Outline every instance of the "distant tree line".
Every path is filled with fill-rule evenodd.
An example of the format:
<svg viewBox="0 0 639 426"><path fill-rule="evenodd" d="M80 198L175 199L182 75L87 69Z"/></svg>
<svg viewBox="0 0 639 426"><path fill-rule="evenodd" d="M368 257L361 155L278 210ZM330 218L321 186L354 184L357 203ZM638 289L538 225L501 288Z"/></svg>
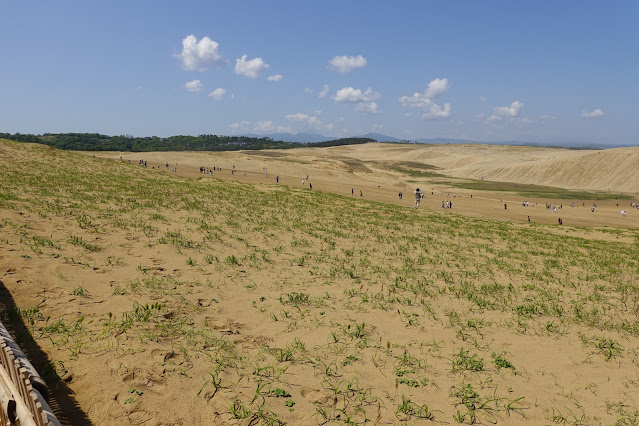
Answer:
<svg viewBox="0 0 639 426"><path fill-rule="evenodd" d="M157 137L110 136L97 133L45 133L41 135L0 133L0 138L23 142L43 144L65 150L92 151L120 151L139 152L162 151L224 151L247 150L276 149L287 149L301 147L325 147L345 145L363 144L377 141L370 138L342 138L324 142L310 143L276 141L266 137L259 138L255 137L213 135L207 134L195 136L185 136L181 135L164 138Z"/></svg>

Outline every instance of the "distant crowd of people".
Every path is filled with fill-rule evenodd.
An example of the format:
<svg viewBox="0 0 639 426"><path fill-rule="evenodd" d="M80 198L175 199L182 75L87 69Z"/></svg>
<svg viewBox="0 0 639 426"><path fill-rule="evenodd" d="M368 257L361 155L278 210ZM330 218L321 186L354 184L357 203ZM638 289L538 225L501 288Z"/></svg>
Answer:
<svg viewBox="0 0 639 426"><path fill-rule="evenodd" d="M212 176L216 172L223 172L222 166L214 166L200 166L199 170L201 174ZM414 208L419 209L422 200L426 197L424 191L417 187L414 191ZM546 210L551 210L555 213L564 208L562 204L555 204L545 203ZM309 176L301 177L301 184L304 188L308 184L308 189L313 190L313 185L309 180ZM452 209L452 200L441 201L441 209ZM524 200L521 204L523 208L535 207L537 203ZM142 167L147 167L147 160L140 159L137 164ZM639 210L639 203L631 201L630 206L634 209ZM398 193L398 197L401 202L403 198L406 188ZM261 169L267 179L269 175L268 168L264 167ZM593 214L598 207L596 203L593 203L590 208ZM452 198L462 198L462 193L453 193ZM280 176L278 172L275 176L275 182L280 184ZM231 169L231 174L235 175L236 169L234 164ZM563 219L558 217L557 223L563 226ZM177 171L177 163L171 169L172 173ZM355 188L351 187L351 196L355 196ZM622 209L620 214L626 217L627 211ZM364 198L363 191L359 189L359 197ZM164 168L169 170L169 162L165 162ZM503 202L504 210L508 210L508 204ZM530 215L527 215L528 224L532 221ZM569 206L573 209L576 205L573 201ZM447 192L445 197L450 198L451 193ZM430 195L434 195L434 190L432 190ZM124 161L121 155L119 160ZM131 165L131 159L127 162ZM243 176L248 175L244 171ZM470 194L470 200L474 196ZM585 207L585 203L582 203L582 207ZM499 201L504 202L501 198ZM382 187L378 184L378 188ZM161 167L157 166L158 170Z"/></svg>
<svg viewBox="0 0 639 426"><path fill-rule="evenodd" d="M144 167L147 168L147 160L141 159L139 159L138 164L140 167ZM177 170L177 164L176 162L175 166L171 167L171 172L176 172ZM169 162L165 162L165 169L169 169ZM152 169L159 169L162 167L159 165L157 166L152 166ZM124 161L121 155L119 160ZM128 160L128 164L131 164L131 160Z"/></svg>
<svg viewBox="0 0 639 426"><path fill-rule="evenodd" d="M214 171L215 172L221 172L222 168L218 166L209 167L205 166L200 166L200 173L203 174L212 176ZM234 174L235 167L233 166L232 170L232 174Z"/></svg>

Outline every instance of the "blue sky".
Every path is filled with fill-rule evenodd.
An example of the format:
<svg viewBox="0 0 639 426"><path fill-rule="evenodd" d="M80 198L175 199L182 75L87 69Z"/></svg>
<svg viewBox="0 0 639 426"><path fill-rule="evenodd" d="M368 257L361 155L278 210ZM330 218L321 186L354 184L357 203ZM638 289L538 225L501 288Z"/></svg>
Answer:
<svg viewBox="0 0 639 426"><path fill-rule="evenodd" d="M639 137L639 2L635 1L396 1L225 1L211 2L117 1L0 1L0 131L28 133L59 132L93 132L147 136L289 132L307 132L339 137L375 132L408 139L442 137L489 141L568 142L611 144L638 144Z"/></svg>

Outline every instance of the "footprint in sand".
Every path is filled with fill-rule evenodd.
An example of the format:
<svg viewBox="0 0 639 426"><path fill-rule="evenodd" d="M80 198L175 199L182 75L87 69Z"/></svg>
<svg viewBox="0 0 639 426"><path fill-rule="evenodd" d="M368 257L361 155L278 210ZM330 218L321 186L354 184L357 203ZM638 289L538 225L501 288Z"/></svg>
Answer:
<svg viewBox="0 0 639 426"><path fill-rule="evenodd" d="M132 371L122 378L122 380L123 382L128 383L135 379L135 373L136 372Z"/></svg>
<svg viewBox="0 0 639 426"><path fill-rule="evenodd" d="M333 394L331 392L314 389L306 386L301 386L301 392L302 397L314 404L319 404L323 406L335 406L337 403L337 397Z"/></svg>
<svg viewBox="0 0 639 426"><path fill-rule="evenodd" d="M172 351L168 351L156 349L154 349L151 353L154 362L162 365L166 362L179 356L178 355L178 354Z"/></svg>
<svg viewBox="0 0 639 426"><path fill-rule="evenodd" d="M301 392L300 392L302 397L310 401L310 400L314 400L319 395L321 391L316 389L311 388L306 386L302 386L301 388Z"/></svg>
<svg viewBox="0 0 639 426"><path fill-rule="evenodd" d="M132 424L141 425L146 423L153 419L154 415L146 411L134 411L136 412L132 412L129 416L129 424Z"/></svg>
<svg viewBox="0 0 639 426"><path fill-rule="evenodd" d="M273 339L262 336L245 336L245 337L235 340L235 345L240 345L244 348L249 349L258 349L263 347L269 343L273 342Z"/></svg>
<svg viewBox="0 0 639 426"><path fill-rule="evenodd" d="M100 402L95 402L89 409L87 414L89 418L102 419L106 413L105 412L105 407L104 403Z"/></svg>
<svg viewBox="0 0 639 426"><path fill-rule="evenodd" d="M157 363L164 363L167 352L163 350L155 349L151 351L151 353L153 360Z"/></svg>
<svg viewBox="0 0 639 426"><path fill-rule="evenodd" d="M151 267L150 270L151 271L153 275L157 276L162 275L165 270L163 267L162 267L154 266L156 267Z"/></svg>
<svg viewBox="0 0 639 426"><path fill-rule="evenodd" d="M241 324L232 322L226 323L219 321L217 321L212 324L212 328L220 332L221 333L229 335L234 334L240 334L240 330L243 326Z"/></svg>

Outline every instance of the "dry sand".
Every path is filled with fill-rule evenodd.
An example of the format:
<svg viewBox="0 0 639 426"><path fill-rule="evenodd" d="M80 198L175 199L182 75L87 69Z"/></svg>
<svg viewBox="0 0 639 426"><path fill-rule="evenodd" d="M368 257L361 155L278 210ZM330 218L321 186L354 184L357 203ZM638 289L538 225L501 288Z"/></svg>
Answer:
<svg viewBox="0 0 639 426"><path fill-rule="evenodd" d="M94 152L89 154L107 158L129 160L135 165L141 159L147 160L148 168L156 167L167 172L177 163L177 174L195 179L206 177L198 172L200 166L222 168L222 172L214 172L213 178L247 183L275 183L276 175L280 174L280 184L305 187L312 183L313 189L338 194L359 196L361 191L364 199L412 207L414 201L413 192L419 186L427 195L420 207L430 210L441 210L441 202L452 201L454 211L459 214L525 223L530 215L532 223L557 224L560 217L565 225L586 226L639 227L639 211L630 204L639 198L639 174L636 169L639 159L639 147L602 150L575 150L551 148L489 145L432 145L366 144L317 149L276 150L208 153L177 152L123 153ZM395 167L416 164L434 165L437 172L447 176L530 185L542 185L579 191L594 191L634 197L630 200L563 199L548 197L525 197L514 193L463 189L446 184L446 179L414 178L398 171ZM557 207L557 211L545 208L546 204ZM398 192L403 192L404 197L399 201ZM523 201L528 201L528 208L522 207ZM303 186L302 181L307 175L308 179ZM164 166L169 161L169 170ZM237 171L231 174L234 165ZM508 210L503 209L506 202Z"/></svg>
<svg viewBox="0 0 639 426"><path fill-rule="evenodd" d="M13 325L41 369L47 360L61 376L60 382L48 375L61 415L69 424L122 425L256 424L280 421L290 425L427 423L427 405L434 421L512 424L608 424L639 421L639 307L637 211L630 209L623 219L613 201L600 202L595 214L587 207L568 208L569 200L528 200L565 204L558 215L539 206L523 208L519 197L485 191L467 191L406 176L392 167L399 162L421 162L442 168L452 176L499 176L514 182L559 185L559 177L543 178L554 166L528 182L525 172L515 173L517 161L523 169L526 153L571 164L606 153L510 147L427 147L372 145L312 150L217 153L122 153L92 153L108 160L0 140L0 157L8 167L0 182L0 278L4 308L19 307L24 327ZM611 168L608 179L563 181L564 187L629 191ZM428 194L419 211L412 210L412 189L419 184ZM211 177L199 174L198 166L223 167ZM514 369L495 364L497 355L512 363ZM453 210L440 209L441 200L453 201ZM637 150L626 150L622 160L638 157ZM136 165L140 157L148 161L146 169ZM566 226L554 226L560 213ZM406 187L405 198L399 202L397 193ZM291 395L277 398L278 389Z"/></svg>

